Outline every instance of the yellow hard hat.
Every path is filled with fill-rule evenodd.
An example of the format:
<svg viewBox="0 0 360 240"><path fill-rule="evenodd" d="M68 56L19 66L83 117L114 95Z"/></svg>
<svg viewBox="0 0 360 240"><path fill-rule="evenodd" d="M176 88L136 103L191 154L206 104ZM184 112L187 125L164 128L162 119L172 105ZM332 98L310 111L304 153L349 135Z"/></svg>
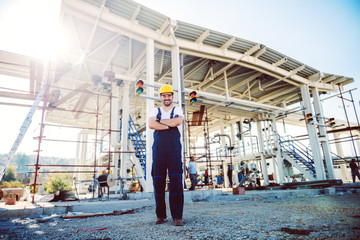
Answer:
<svg viewBox="0 0 360 240"><path fill-rule="evenodd" d="M106 170L103 170L102 173L104 176L106 174Z"/></svg>
<svg viewBox="0 0 360 240"><path fill-rule="evenodd" d="M169 85L163 85L160 89L160 95L163 93L172 93L174 94L173 88Z"/></svg>

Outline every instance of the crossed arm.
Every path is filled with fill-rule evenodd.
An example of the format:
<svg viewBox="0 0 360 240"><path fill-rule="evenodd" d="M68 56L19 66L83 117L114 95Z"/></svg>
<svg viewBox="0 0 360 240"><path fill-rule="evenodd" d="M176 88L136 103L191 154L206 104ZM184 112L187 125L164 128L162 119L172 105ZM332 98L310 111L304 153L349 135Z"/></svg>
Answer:
<svg viewBox="0 0 360 240"><path fill-rule="evenodd" d="M159 122L156 121L156 117L150 117L149 120L149 127L150 129L159 130L165 130L169 128L170 127L175 127L181 125L181 124L183 120L183 116L178 116L178 117L170 119L163 120L163 119Z"/></svg>

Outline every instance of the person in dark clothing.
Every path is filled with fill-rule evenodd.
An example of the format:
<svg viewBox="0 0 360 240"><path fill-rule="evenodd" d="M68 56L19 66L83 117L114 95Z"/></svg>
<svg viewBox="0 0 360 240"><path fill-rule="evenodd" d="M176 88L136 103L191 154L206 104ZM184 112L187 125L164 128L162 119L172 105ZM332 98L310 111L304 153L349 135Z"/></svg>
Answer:
<svg viewBox="0 0 360 240"><path fill-rule="evenodd" d="M190 158L189 166L188 164L189 170L189 171L191 182L191 186L189 190L191 191L195 191L197 182L197 171L196 166L195 159L192 155Z"/></svg>
<svg viewBox="0 0 360 240"><path fill-rule="evenodd" d="M208 170L207 168L205 171L205 177L204 175L205 181L205 185L208 185L209 181L209 177Z"/></svg>
<svg viewBox="0 0 360 240"><path fill-rule="evenodd" d="M107 188L107 192L109 193L109 187L107 183L107 179L108 175L105 169L104 171L103 169L102 173L103 174L99 176L97 180L98 180L99 185L98 190L98 197L101 198L102 198L102 197L105 192L105 188Z"/></svg>
<svg viewBox="0 0 360 240"><path fill-rule="evenodd" d="M360 181L360 175L357 164L355 163L355 159L353 158L350 163L349 165L351 169L351 171L353 182L354 184L356 181L356 175Z"/></svg>
<svg viewBox="0 0 360 240"><path fill-rule="evenodd" d="M230 188L231 187L233 187L233 180L232 177L233 179L232 170L232 166L230 165L228 165L227 174L229 181Z"/></svg>
<svg viewBox="0 0 360 240"><path fill-rule="evenodd" d="M158 108L154 108L150 114L148 122L150 129L154 129L154 142L152 147L153 151L152 160L153 158L152 169L152 175L155 195L156 209L156 213L157 217L156 224L161 224L165 222L166 217L165 188L167 171L170 180L169 189L169 199L171 215L174 221L174 226L183 226L183 222L182 220L184 200L183 185L183 174L180 136L183 118L182 108L173 106L173 102L174 92L171 86L167 85L163 85L160 89L160 96L163 106Z"/></svg>

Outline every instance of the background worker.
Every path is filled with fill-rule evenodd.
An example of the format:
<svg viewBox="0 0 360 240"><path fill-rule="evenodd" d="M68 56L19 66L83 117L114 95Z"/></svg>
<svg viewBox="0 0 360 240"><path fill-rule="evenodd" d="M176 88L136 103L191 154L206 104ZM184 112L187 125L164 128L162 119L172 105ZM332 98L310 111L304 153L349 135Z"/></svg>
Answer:
<svg viewBox="0 0 360 240"><path fill-rule="evenodd" d="M232 165L228 165L227 172L227 174L229 182L229 187L231 187L232 189L233 185L233 178L232 169Z"/></svg>
<svg viewBox="0 0 360 240"><path fill-rule="evenodd" d="M351 171L353 182L354 184L356 181L356 175L360 181L360 174L358 168L358 167L355 162L355 159L353 158L350 163L349 165L351 169Z"/></svg>
<svg viewBox="0 0 360 240"><path fill-rule="evenodd" d="M153 153L152 173L155 195L157 220L155 224L160 224L164 223L167 217L166 212L165 195L166 175L166 171L168 171L170 181L169 194L169 199L171 215L174 221L175 226L183 226L183 221L182 220L184 200L183 190L181 149L180 135L183 118L183 113L181 108L172 106L174 92L171 86L167 85L163 85L160 89L160 96L163 106L155 109L151 112L148 120L149 128L154 129L154 142L152 147Z"/></svg>
<svg viewBox="0 0 360 240"><path fill-rule="evenodd" d="M194 191L196 187L197 181L197 175L195 159L192 155L190 158L189 166L188 164L189 170L189 171L191 182L191 187L189 189L190 191Z"/></svg>
<svg viewBox="0 0 360 240"><path fill-rule="evenodd" d="M97 180L98 180L99 185L98 186L98 197L101 198L102 198L103 194L104 193L106 192L102 190L105 190L105 186L107 189L108 194L109 192L109 186L107 184L107 179L108 175L105 169L104 171L103 169L102 173L103 174L99 176Z"/></svg>

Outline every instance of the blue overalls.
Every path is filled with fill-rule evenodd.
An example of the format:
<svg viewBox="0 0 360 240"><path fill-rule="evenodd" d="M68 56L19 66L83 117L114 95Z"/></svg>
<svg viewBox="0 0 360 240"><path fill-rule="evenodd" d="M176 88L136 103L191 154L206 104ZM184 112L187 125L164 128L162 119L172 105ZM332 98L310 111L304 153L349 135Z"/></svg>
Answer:
<svg viewBox="0 0 360 240"><path fill-rule="evenodd" d="M156 213L158 218L166 218L165 188L166 184L166 171L168 171L170 181L169 192L169 198L171 215L173 219L182 218L184 200L182 178L182 169L181 152L180 133L177 127L171 127L167 130L155 130L154 135L154 142L152 147L153 155L152 174L155 194L156 208ZM161 112L159 107L158 110L157 118L161 120ZM170 118L173 118L175 106L171 111Z"/></svg>

